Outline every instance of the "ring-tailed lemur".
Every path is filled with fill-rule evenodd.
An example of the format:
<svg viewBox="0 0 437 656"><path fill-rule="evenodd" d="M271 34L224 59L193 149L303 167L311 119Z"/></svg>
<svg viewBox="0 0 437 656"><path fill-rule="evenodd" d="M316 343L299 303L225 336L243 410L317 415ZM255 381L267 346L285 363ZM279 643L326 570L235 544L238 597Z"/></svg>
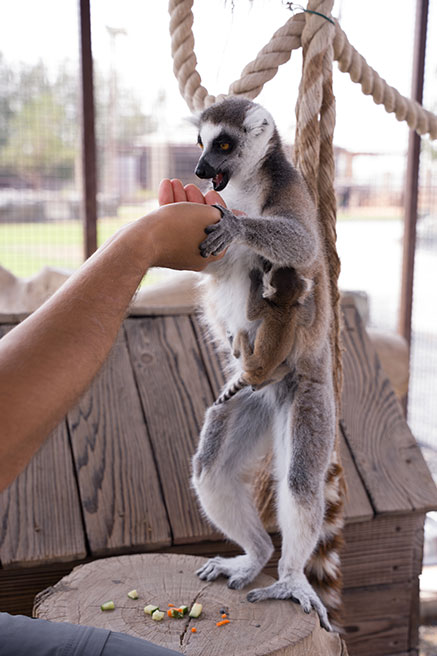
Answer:
<svg viewBox="0 0 437 656"><path fill-rule="evenodd" d="M285 359L287 373L281 372L281 379L255 392L247 386L225 403L211 406L207 411L193 463L193 484L203 509L212 522L244 550L245 554L234 558L214 557L198 573L201 579L212 580L221 575L228 577L230 588L242 588L251 582L267 563L273 552L272 543L259 518L247 479L273 443L278 519L282 534L282 553L278 568L279 580L270 586L249 591L247 597L250 602L269 598L289 598L299 602L305 611L316 610L324 627L330 629L327 611L305 574L309 569L326 594L323 598L331 609L338 604L340 574L337 547L341 525L340 467L336 464L334 446L336 425L329 332L331 317L327 274L315 208L302 177L286 158L272 117L264 108L246 99L229 98L204 110L198 118L198 142L203 151L196 169L198 177L212 180L214 189L222 194L227 206L243 211L245 215L237 216L222 207L222 220L206 229L207 237L199 248L205 257L228 248L224 257L206 268L203 302L205 315L213 335L230 354L233 377L244 373L239 360L233 356L230 341L246 339L253 348L258 328L265 319L247 317L248 298L262 296L265 261L271 263L273 272L280 269L293 270L297 280L311 280L311 288L295 310L299 318L289 330L294 332L291 348Z"/></svg>

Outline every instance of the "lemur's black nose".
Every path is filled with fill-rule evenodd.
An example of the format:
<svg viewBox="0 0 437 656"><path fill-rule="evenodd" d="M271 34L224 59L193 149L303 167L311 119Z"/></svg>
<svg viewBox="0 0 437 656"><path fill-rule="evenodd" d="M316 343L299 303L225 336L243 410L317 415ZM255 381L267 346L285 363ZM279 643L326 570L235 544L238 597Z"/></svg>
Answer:
<svg viewBox="0 0 437 656"><path fill-rule="evenodd" d="M196 176L202 179L209 179L215 177L217 173L215 169L204 159L201 158L198 163L195 172Z"/></svg>

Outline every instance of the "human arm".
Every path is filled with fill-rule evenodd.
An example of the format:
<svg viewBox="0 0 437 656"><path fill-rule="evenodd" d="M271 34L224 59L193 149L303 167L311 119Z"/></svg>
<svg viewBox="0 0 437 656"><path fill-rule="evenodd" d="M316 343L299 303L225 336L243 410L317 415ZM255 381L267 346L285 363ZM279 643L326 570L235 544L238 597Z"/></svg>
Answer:
<svg viewBox="0 0 437 656"><path fill-rule="evenodd" d="M201 271L213 259L204 261L199 252L199 244L203 240L205 227L220 218L219 211L205 204L178 203L165 206L122 228L74 273L54 296L29 317L6 335L0 342L0 490L8 486L24 468L50 432L90 383L108 355L132 297L148 268L152 266L160 266Z"/></svg>

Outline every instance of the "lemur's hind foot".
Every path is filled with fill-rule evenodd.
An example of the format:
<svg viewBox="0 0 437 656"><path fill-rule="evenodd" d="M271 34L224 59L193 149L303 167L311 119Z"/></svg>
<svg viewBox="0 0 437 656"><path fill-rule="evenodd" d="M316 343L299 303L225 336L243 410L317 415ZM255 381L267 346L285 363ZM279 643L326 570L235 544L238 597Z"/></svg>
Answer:
<svg viewBox="0 0 437 656"><path fill-rule="evenodd" d="M310 613L312 608L317 612L322 627L329 631L333 631L329 621L327 611L323 604L307 580L304 574L299 575L294 574L283 578L264 588L258 588L251 590L247 595L248 602L254 602L269 599L290 599L300 604L305 613Z"/></svg>
<svg viewBox="0 0 437 656"><path fill-rule="evenodd" d="M208 560L206 564L195 572L202 580L212 581L220 576L224 576L228 578L228 587L234 589L242 589L257 577L265 563L256 561L247 555L242 555L231 558L225 558L217 556Z"/></svg>

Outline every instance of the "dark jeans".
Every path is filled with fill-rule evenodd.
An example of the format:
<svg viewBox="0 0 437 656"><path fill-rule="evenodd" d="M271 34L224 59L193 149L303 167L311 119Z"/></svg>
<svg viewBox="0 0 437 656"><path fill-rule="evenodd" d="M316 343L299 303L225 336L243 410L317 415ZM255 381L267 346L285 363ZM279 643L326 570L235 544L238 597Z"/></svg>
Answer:
<svg viewBox="0 0 437 656"><path fill-rule="evenodd" d="M13 616L6 613L0 613L0 656L121 656L125 654L131 656L176 656L178 652L161 647L149 642L124 634L103 629L64 623L51 622L39 619L33 619L23 616Z"/></svg>

